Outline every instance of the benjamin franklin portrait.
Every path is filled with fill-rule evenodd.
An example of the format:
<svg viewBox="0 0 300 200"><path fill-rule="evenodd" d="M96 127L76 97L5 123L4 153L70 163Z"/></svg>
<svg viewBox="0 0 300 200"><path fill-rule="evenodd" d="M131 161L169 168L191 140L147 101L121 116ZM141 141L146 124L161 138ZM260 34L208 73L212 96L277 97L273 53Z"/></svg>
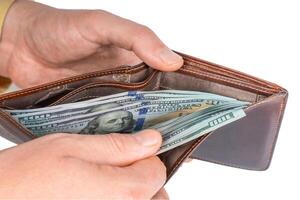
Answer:
<svg viewBox="0 0 300 200"><path fill-rule="evenodd" d="M83 134L103 134L115 132L125 132L131 130L134 124L134 121L132 113L128 111L118 110L110 112L108 112L100 115L89 122L84 129L82 129L80 133ZM101 105L88 111L88 113L90 113L113 108L119 107L120 105L116 103L111 103L107 104Z"/></svg>

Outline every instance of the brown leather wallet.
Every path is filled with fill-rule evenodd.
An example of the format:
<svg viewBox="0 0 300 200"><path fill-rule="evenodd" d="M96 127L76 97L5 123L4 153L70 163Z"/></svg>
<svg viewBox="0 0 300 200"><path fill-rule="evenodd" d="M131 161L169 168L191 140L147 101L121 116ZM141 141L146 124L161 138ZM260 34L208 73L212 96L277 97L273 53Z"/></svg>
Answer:
<svg viewBox="0 0 300 200"><path fill-rule="evenodd" d="M235 98L241 100L251 102L250 106L245 109L247 116L239 120L181 146L159 155L166 166L169 179L187 157L204 160L229 166L253 170L266 170L270 163L286 103L288 94L287 90L273 83L218 65L180 53L184 59L184 66L176 72L163 72L155 70L142 63L135 66L122 66L117 68L89 73L73 77L6 94L0 96L0 135L13 142L20 143L36 138L31 133L20 125L1 109L29 109L80 101L129 90L150 90L169 89L192 90L214 93Z"/></svg>

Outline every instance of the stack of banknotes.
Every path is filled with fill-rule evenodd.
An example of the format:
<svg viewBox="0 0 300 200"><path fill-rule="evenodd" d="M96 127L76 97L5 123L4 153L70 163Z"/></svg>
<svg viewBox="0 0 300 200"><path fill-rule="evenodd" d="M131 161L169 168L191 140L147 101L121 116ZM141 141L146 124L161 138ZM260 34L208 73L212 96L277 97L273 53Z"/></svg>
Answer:
<svg viewBox="0 0 300 200"><path fill-rule="evenodd" d="M41 108L21 110L6 110L12 117L36 136L42 136L47 134L64 132L65 133L94 134L106 134L115 132L120 133L134 133L144 129L156 129L161 133L163 140L162 146L157 154L165 152L199 137L225 125L235 121L245 116L243 109L250 103L241 101L231 98L214 94L195 91L169 90L158 90L156 91L130 91L96 98L84 101Z"/></svg>

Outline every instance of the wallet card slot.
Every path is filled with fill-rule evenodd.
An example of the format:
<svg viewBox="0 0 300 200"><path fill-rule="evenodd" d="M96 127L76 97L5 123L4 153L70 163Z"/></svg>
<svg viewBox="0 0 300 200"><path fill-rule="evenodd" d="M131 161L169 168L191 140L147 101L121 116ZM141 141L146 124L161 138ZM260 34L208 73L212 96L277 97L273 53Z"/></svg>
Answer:
<svg viewBox="0 0 300 200"><path fill-rule="evenodd" d="M122 67L110 70L106 70L98 72L90 73L57 81L34 87L2 95L1 94L0 101L0 107L8 109L27 109L43 107L48 106L57 101L69 93L83 86L91 83L100 82L113 82L120 83L127 82L131 84L144 82L150 75L154 70L143 65L141 64L131 67Z"/></svg>
<svg viewBox="0 0 300 200"><path fill-rule="evenodd" d="M0 107L10 109L26 109L42 107L49 105L57 99L69 92L77 88L89 83L99 81L112 81L115 75L125 74L130 75L135 73L136 81L140 81L138 79L152 70L148 68L142 63L134 66L123 66L118 68L107 70L98 71L67 78L49 83L44 84L26 89L5 94L0 96ZM133 78L131 81L135 81Z"/></svg>
<svg viewBox="0 0 300 200"><path fill-rule="evenodd" d="M58 100L48 106L52 106L65 103L71 103L86 100L103 96L131 90L154 90L158 88L159 88L160 74L161 72L153 70L150 74L144 81L136 83L129 83L123 82L125 83L109 82L96 82L87 84L76 89L66 95L62 97Z"/></svg>

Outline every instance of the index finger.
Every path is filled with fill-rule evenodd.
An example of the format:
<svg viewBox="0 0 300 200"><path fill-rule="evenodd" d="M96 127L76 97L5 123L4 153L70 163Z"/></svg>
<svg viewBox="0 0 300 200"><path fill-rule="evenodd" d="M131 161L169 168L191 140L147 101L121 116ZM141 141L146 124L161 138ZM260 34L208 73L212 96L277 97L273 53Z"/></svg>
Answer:
<svg viewBox="0 0 300 200"><path fill-rule="evenodd" d="M183 65L183 61L182 57L177 54L169 49L157 36L152 30L147 27L104 11L96 11L93 16L93 20L89 20L85 23L90 23L91 30L83 32L88 35L84 36L92 41L100 43L112 44L125 49L133 51L137 56L147 64L152 67L159 70L166 71L173 71L179 69Z"/></svg>

